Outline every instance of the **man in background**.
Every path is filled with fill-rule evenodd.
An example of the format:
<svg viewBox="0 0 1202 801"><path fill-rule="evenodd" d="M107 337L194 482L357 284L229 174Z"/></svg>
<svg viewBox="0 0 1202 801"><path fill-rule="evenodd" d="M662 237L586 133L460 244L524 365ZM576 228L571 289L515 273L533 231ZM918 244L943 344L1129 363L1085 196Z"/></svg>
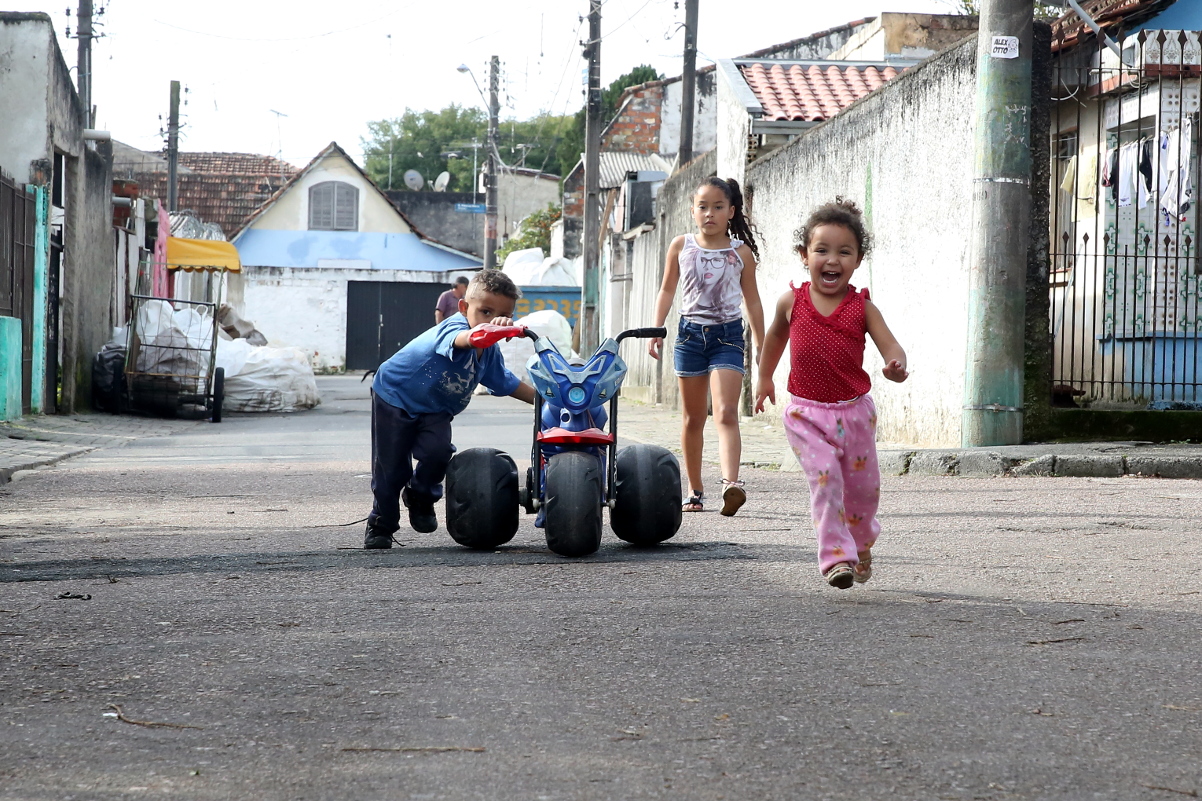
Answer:
<svg viewBox="0 0 1202 801"><path fill-rule="evenodd" d="M442 293L437 300L435 312L435 324L439 323L458 312L460 299L464 297L470 280L464 276L460 276L456 280L451 289Z"/></svg>

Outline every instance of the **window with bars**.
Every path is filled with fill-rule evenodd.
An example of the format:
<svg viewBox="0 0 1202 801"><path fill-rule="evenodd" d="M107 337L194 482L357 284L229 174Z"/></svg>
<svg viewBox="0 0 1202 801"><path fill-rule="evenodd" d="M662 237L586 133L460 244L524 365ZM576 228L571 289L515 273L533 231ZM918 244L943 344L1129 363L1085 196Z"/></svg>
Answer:
<svg viewBox="0 0 1202 801"><path fill-rule="evenodd" d="M337 230L356 231L358 227L358 189L346 182L330 181L314 185L309 191L309 230Z"/></svg>

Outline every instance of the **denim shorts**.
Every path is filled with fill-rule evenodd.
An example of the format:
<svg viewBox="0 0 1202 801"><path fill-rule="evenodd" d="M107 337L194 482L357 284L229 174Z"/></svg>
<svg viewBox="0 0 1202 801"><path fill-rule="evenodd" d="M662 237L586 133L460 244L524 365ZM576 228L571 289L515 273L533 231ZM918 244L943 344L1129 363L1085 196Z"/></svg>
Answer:
<svg viewBox="0 0 1202 801"><path fill-rule="evenodd" d="M674 366L677 377L694 377L707 375L715 369L726 369L744 373L744 346L743 321L739 319L722 324L700 324L689 322L682 316L679 321L677 336L674 348Z"/></svg>

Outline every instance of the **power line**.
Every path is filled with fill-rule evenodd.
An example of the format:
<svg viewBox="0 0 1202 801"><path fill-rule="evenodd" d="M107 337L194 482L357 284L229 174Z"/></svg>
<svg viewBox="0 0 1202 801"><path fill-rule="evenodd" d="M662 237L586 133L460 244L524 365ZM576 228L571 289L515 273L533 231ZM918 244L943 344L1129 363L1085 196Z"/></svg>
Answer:
<svg viewBox="0 0 1202 801"><path fill-rule="evenodd" d="M227 40L249 42L286 42L312 40L362 28L375 24L391 17L411 6L416 4L416 0L372 20L344 28L306 36L275 38L247 37L239 37L194 30L153 18L149 20L160 25L196 35Z"/></svg>

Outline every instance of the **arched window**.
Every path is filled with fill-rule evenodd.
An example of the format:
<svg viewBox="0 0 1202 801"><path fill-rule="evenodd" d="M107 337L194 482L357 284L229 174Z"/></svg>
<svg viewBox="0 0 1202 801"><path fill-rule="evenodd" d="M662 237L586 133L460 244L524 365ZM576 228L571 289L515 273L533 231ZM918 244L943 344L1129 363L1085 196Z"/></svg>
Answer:
<svg viewBox="0 0 1202 801"><path fill-rule="evenodd" d="M335 181L329 181L312 186L309 191L309 230L339 230L356 231L358 227L358 189L347 183Z"/></svg>

